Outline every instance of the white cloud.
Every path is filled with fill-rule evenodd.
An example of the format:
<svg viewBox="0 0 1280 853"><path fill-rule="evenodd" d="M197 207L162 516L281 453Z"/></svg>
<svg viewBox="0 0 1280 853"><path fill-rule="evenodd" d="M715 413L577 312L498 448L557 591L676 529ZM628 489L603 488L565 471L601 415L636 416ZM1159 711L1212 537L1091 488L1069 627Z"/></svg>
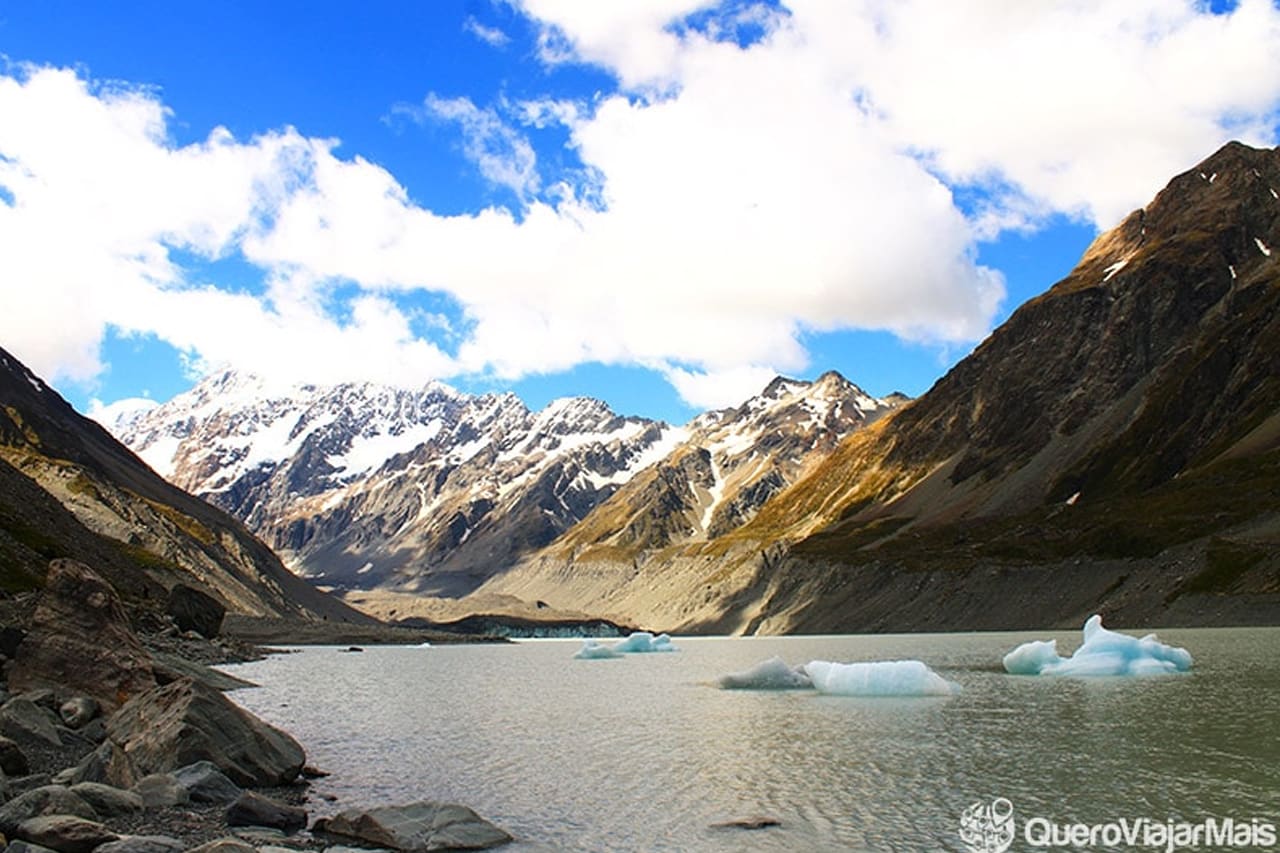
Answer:
<svg viewBox="0 0 1280 853"><path fill-rule="evenodd" d="M495 186L507 187L524 200L538 191L540 182L537 170L537 159L533 147L526 138L503 121L493 109L480 109L467 97L443 98L433 93L425 99L421 108L398 107L397 112L414 117L418 122L430 119L456 123L463 134L463 151L468 160L474 163L484 178Z"/></svg>
<svg viewBox="0 0 1280 853"><path fill-rule="evenodd" d="M502 49L509 45L511 40L509 36L500 29L486 26L473 16L469 16L464 22L463 29L483 42L494 48Z"/></svg>
<svg viewBox="0 0 1280 853"><path fill-rule="evenodd" d="M1247 1L1231 16L1213 16L1179 0L1037 4L791 0L788 15L739 10L769 31L745 48L671 23L711 4L693 0L604 3L527 0L521 6L542 25L544 60L593 62L615 73L622 88L587 105L552 93L502 110L533 129L562 124L583 167L544 178L531 140L492 107L431 95L416 113L459 125L465 154L489 182L512 189L525 205L518 216L499 208L446 217L414 204L392 173L357 156L341 160L332 140L309 139L286 127L243 142L218 129L200 144L177 147L167 137L168 112L152 92L94 88L69 71L38 69L0 79L0 181L15 202L0 205L0 339L44 375L90 381L101 372L99 346L105 327L158 335L198 366L226 363L279 377L417 382L478 371L509 379L592 361L644 365L663 372L690 404L719 406L757 392L771 372L806 368L805 333L853 328L880 329L932 345L967 344L986 333L1004 295L1000 274L975 264L975 240L1064 211L1107 225L1233 135L1271 144L1280 82L1280 13L1268 2ZM212 258L238 253L264 271L265 294L231 293L189 277L169 259L175 247ZM407 304L424 291L459 307L462 323L423 322ZM993 193L985 209L966 219L947 183L976 185Z"/></svg>

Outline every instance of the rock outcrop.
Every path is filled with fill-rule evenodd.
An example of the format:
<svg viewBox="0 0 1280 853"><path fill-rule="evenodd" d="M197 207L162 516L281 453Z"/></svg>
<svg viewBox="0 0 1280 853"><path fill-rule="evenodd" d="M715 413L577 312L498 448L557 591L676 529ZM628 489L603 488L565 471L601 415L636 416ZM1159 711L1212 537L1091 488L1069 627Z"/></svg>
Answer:
<svg viewBox="0 0 1280 853"><path fill-rule="evenodd" d="M30 630L19 647L8 677L11 688L18 691L54 686L82 693L98 701L104 708L115 709L131 697L155 686L150 659L132 631L119 596L108 582L87 566L73 560L61 559L50 562L45 587Z"/></svg>
<svg viewBox="0 0 1280 853"><path fill-rule="evenodd" d="M287 784L295 779L306 761L303 749L291 736L247 713L216 690L186 678L142 694L123 706L107 723L108 737L120 748L132 769L139 775L170 772L201 761L209 761L237 785L266 787Z"/></svg>

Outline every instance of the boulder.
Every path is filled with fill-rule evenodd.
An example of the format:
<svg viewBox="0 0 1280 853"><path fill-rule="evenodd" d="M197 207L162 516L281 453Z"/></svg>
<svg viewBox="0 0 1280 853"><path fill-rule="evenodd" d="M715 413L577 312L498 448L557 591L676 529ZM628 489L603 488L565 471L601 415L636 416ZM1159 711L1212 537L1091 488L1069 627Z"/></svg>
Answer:
<svg viewBox="0 0 1280 853"><path fill-rule="evenodd" d="M286 831L301 829L306 827L308 820L307 812L301 808L281 803L251 791L245 791L227 808L226 817L228 825L234 827L269 827Z"/></svg>
<svg viewBox="0 0 1280 853"><path fill-rule="evenodd" d="M9 673L9 688L18 691L41 687L61 687L96 699L106 709L114 709L131 697L155 686L149 657L132 631L120 600L110 585L86 565L69 559L53 560L29 632L19 647Z"/></svg>
<svg viewBox="0 0 1280 853"><path fill-rule="evenodd" d="M0 832L7 836L12 836L17 828L24 822L35 817L56 814L79 816L90 820L97 819L98 815L90 805L67 789L57 785L48 785L28 791L0 806Z"/></svg>
<svg viewBox="0 0 1280 853"><path fill-rule="evenodd" d="M6 737L0 736L0 773L12 777L19 777L27 775L30 771L29 762L26 755L15 742Z"/></svg>
<svg viewBox="0 0 1280 853"><path fill-rule="evenodd" d="M80 729L96 717L100 711L100 707L96 700L88 697L81 696L71 698L59 706L59 715L66 726L72 729Z"/></svg>
<svg viewBox="0 0 1280 853"><path fill-rule="evenodd" d="M219 692L203 684L184 679L140 695L121 708L107 723L108 737L121 747L132 767L139 773L166 773L200 761L210 761L239 786L273 787L294 781L305 762L305 753L295 739L243 710Z"/></svg>
<svg viewBox="0 0 1280 853"><path fill-rule="evenodd" d="M25 739L32 738L41 740L53 746L62 746L62 741L51 713L23 695L9 700L0 708L0 732L11 738Z"/></svg>
<svg viewBox="0 0 1280 853"><path fill-rule="evenodd" d="M166 611L180 631L185 632L191 631L207 639L213 639L219 634L226 609L222 603L204 592L183 584L177 584L170 591L166 607Z"/></svg>
<svg viewBox="0 0 1280 853"><path fill-rule="evenodd" d="M158 835L141 835L139 836L125 836L116 841L106 843L95 849L94 853L182 853L187 847L186 843L173 837Z"/></svg>
<svg viewBox="0 0 1280 853"><path fill-rule="evenodd" d="M52 784L55 784L50 774L46 773L38 773L25 776L6 779L8 785L10 797Z"/></svg>
<svg viewBox="0 0 1280 853"><path fill-rule="evenodd" d="M441 850L474 850L485 849L513 841L512 836L480 817L471 809L461 805L423 801L404 805L346 810L330 818L320 818L312 831L359 840L376 846L412 853Z"/></svg>
<svg viewBox="0 0 1280 853"><path fill-rule="evenodd" d="M139 777L121 746L111 741L104 741L75 767L58 775L57 780L69 785L85 782L103 783L118 788L131 788Z"/></svg>
<svg viewBox="0 0 1280 853"><path fill-rule="evenodd" d="M20 840L13 840L5 849L5 853L57 853L49 848L35 844Z"/></svg>
<svg viewBox="0 0 1280 853"><path fill-rule="evenodd" d="M117 840L119 836L99 823L73 815L57 814L31 818L23 822L17 829L16 835L21 839L64 853L89 853L102 844Z"/></svg>
<svg viewBox="0 0 1280 853"><path fill-rule="evenodd" d="M257 849L240 839L231 837L224 837L206 843L197 847L188 849L187 853L257 853Z"/></svg>
<svg viewBox="0 0 1280 853"><path fill-rule="evenodd" d="M149 810L167 808L189 802L189 796L186 790L172 773L157 773L142 777L130 790L140 798L144 807Z"/></svg>
<svg viewBox="0 0 1280 853"><path fill-rule="evenodd" d="M203 761L174 770L174 775L178 781L187 791L192 802L221 804L225 805L234 802L241 794L241 788L233 782L210 761Z"/></svg>
<svg viewBox="0 0 1280 853"><path fill-rule="evenodd" d="M70 792L79 797L92 807L100 818L111 818L136 813L144 808L143 798L136 793L96 782L83 782L71 786Z"/></svg>

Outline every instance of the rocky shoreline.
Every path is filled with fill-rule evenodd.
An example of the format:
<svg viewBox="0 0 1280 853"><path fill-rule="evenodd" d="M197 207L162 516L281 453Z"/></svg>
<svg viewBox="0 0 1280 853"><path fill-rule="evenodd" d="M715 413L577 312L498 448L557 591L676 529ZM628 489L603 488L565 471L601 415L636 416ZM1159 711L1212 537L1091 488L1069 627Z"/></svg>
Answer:
<svg viewBox="0 0 1280 853"><path fill-rule="evenodd" d="M137 634L113 588L90 568L69 559L52 562L44 591L33 599L0 601L0 667L0 848L9 853L110 853L264 853L356 847L405 851L486 849L513 838L464 806L427 801L339 811L333 803L313 799L309 780L324 774L307 765L304 749L291 736L243 710L221 693L247 683L210 668L214 665L255 659L264 652L244 637L222 635L220 606L206 609L198 632L171 608ZM339 642L403 641L399 632L336 636L319 629L312 635ZM275 642L306 641L275 624L268 636ZM434 635L428 642L450 641L438 632L414 632ZM195 599L196 611L209 604Z"/></svg>

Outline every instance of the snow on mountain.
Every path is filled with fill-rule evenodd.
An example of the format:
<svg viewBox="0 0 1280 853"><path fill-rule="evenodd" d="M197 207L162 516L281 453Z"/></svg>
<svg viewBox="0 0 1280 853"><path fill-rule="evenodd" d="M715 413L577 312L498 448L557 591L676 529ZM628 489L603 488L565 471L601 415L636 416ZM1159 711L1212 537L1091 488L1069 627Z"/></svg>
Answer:
<svg viewBox="0 0 1280 853"><path fill-rule="evenodd" d="M239 516L283 556L292 569L322 583L365 588L385 584L450 593L474 585L477 577L502 568L527 550L547 544L643 468L663 458L684 433L659 422L617 416L602 402L586 398L560 398L534 414L514 394L470 396L438 383L414 390L367 384L274 388L251 376L228 371L207 378L190 391L158 407L123 407L102 420L132 449L171 481Z"/></svg>
<svg viewBox="0 0 1280 853"><path fill-rule="evenodd" d="M851 432L905 403L905 396L875 399L837 373L830 372L811 382L779 377L739 407L709 412L694 419L680 435L673 434L671 452L660 462L636 476L552 547L565 552L600 546L639 551L677 543L712 539L730 532L750 520L765 502L801 477Z"/></svg>

